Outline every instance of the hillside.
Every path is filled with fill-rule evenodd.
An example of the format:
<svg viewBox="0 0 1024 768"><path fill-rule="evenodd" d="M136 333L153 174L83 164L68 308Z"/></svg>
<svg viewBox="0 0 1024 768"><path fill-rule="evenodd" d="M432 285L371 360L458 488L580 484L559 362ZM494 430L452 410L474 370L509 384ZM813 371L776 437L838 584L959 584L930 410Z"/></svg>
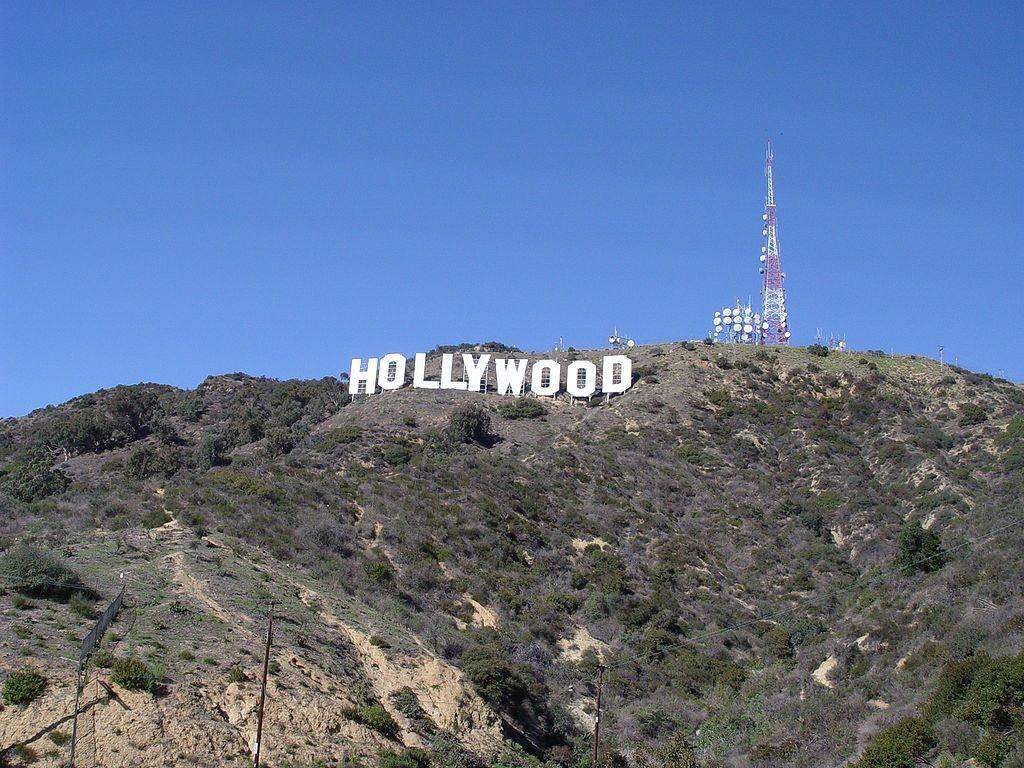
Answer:
<svg viewBox="0 0 1024 768"><path fill-rule="evenodd" d="M407 388L351 401L339 380L276 381L235 374L209 377L194 392L150 384L104 390L0 424L0 675L33 668L46 679L38 696L0 709L0 749L8 765L65 765L77 646L124 580L126 603L89 667L76 766L242 766L251 764L267 614L272 602L276 622L263 744L264 766L392 767L588 766L599 667L605 664L601 755L608 766L776 766L898 768L921 758L935 765L1024 766L1024 568L1019 520L1024 518L1024 387L912 356L684 344L631 349L637 384L620 397L586 404ZM57 559L43 577L29 567L40 550ZM145 663L130 685L125 659Z"/></svg>

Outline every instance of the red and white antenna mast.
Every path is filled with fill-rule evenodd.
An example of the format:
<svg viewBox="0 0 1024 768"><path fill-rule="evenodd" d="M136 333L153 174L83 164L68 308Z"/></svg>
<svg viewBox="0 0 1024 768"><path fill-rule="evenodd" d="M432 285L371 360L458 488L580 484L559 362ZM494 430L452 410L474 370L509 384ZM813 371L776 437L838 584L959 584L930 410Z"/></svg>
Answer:
<svg viewBox="0 0 1024 768"><path fill-rule="evenodd" d="M773 180L773 152L769 141L767 145L766 158L766 173L767 187L765 209L763 216L764 227L762 234L765 239L760 259L764 263L761 271L764 276L762 292L763 297L762 326L762 343L768 345L788 345L790 337L788 314L786 307L784 284L785 276L781 269L780 254Z"/></svg>

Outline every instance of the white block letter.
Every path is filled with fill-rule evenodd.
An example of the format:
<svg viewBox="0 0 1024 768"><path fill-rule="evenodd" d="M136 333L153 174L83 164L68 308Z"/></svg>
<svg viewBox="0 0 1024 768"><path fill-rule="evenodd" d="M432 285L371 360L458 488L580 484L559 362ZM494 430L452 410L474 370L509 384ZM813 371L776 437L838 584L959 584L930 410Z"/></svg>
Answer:
<svg viewBox="0 0 1024 768"><path fill-rule="evenodd" d="M534 394L541 396L556 395L560 388L560 379L561 367L559 363L553 360L547 359L536 362L532 368L532 376L531 389Z"/></svg>
<svg viewBox="0 0 1024 768"><path fill-rule="evenodd" d="M502 359L495 359L495 366L497 390L500 395L510 394L521 395L523 391L525 378L528 364L528 360L523 358L514 360Z"/></svg>
<svg viewBox="0 0 1024 768"><path fill-rule="evenodd" d="M597 383L597 369L594 363L585 360L571 362L567 368L566 389L570 395L578 397L590 397L596 391Z"/></svg>
<svg viewBox="0 0 1024 768"><path fill-rule="evenodd" d="M455 381L452 379L453 359L453 354L442 354L440 389L446 389L463 390L467 389L467 383L464 381Z"/></svg>
<svg viewBox="0 0 1024 768"><path fill-rule="evenodd" d="M602 384L602 392L608 394L623 393L632 386L632 360L626 355L611 355L603 357Z"/></svg>
<svg viewBox="0 0 1024 768"><path fill-rule="evenodd" d="M362 370L362 358L356 358L351 360L349 384L349 395L365 393L372 394L376 391L376 385L378 366L378 358L369 358L367 361L367 366L365 371Z"/></svg>
<svg viewBox="0 0 1024 768"><path fill-rule="evenodd" d="M379 364L378 384L382 390L396 390L402 387L405 382L406 366L406 359L403 355L391 353L381 358Z"/></svg>
<svg viewBox="0 0 1024 768"><path fill-rule="evenodd" d="M438 389L440 385L438 381L431 381L425 380L425 361L426 355L423 353L416 353L414 364L414 372L413 387L427 389Z"/></svg>
<svg viewBox="0 0 1024 768"><path fill-rule="evenodd" d="M468 387L469 391L477 392L482 390L482 383L490 357L490 354L482 354L475 361L472 355L463 352L462 357L464 370L468 381Z"/></svg>

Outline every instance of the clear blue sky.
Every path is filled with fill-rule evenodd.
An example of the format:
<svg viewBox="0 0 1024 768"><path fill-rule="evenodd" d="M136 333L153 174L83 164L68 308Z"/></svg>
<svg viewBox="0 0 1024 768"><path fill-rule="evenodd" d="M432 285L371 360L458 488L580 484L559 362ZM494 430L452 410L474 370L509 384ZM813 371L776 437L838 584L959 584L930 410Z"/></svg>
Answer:
<svg viewBox="0 0 1024 768"><path fill-rule="evenodd" d="M101 387L149 380L193 387L208 374L235 371L285 378L337 375L352 357L425 350L438 343L496 339L537 350L562 337L575 347L600 346L614 324L645 342L704 336L711 310L738 295L757 297L765 138L775 138L781 243L795 342L811 343L817 327L846 334L853 346L934 355L939 343L963 365L1024 379L1024 271L1022 3L790 3L416 2L51 2L6 0L0 7L0 415L15 415Z"/></svg>

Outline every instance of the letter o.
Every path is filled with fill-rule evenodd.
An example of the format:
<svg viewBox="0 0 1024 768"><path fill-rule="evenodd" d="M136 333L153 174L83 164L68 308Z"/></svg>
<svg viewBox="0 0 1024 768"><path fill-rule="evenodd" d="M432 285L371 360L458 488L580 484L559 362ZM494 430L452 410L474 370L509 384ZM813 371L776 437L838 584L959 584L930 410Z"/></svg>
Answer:
<svg viewBox="0 0 1024 768"><path fill-rule="evenodd" d="M396 390L402 387L405 382L406 368L406 359L402 354L392 353L381 358L379 363L378 384L382 390Z"/></svg>
<svg viewBox="0 0 1024 768"><path fill-rule="evenodd" d="M532 368L531 392L540 396L552 396L557 394L560 388L561 366L556 360L547 359L536 362ZM546 386L543 382L546 377L548 381Z"/></svg>
<svg viewBox="0 0 1024 768"><path fill-rule="evenodd" d="M567 368L566 381L566 389L570 395L577 397L590 397L597 389L597 369L595 364L589 361L582 360L571 362ZM580 382L581 378L583 382L581 386Z"/></svg>

